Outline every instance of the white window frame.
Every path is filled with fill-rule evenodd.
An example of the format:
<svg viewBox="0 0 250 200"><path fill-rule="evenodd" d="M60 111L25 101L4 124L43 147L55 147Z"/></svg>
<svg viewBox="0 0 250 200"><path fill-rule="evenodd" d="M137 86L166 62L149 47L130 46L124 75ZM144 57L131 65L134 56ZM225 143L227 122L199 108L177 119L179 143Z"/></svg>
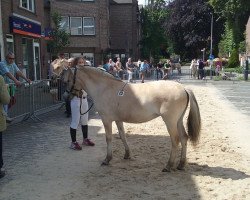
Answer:
<svg viewBox="0 0 250 200"><path fill-rule="evenodd" d="M70 35L82 35L83 33L82 20L83 22L82 17L70 17ZM73 33L75 34L72 34L72 19L80 19L81 21L80 25L81 27L81 34L80 32L79 34L77 29L77 34ZM73 28L77 28L79 27L75 27Z"/></svg>
<svg viewBox="0 0 250 200"><path fill-rule="evenodd" d="M83 17L83 26L82 31L83 29L83 35L95 35L95 18L93 17ZM84 20L86 19L93 19L93 25L91 26L84 26ZM89 34L85 33L85 28L93 28L93 34Z"/></svg>
<svg viewBox="0 0 250 200"><path fill-rule="evenodd" d="M35 12L35 0L20 0L20 7L32 12ZM23 2L26 2L27 3L27 7L25 7L23 6Z"/></svg>
<svg viewBox="0 0 250 200"><path fill-rule="evenodd" d="M61 20L60 27L61 29L67 31L65 32L70 33L70 26L69 21L70 21L68 16L62 16L62 20L63 18L67 19L67 23L66 28L62 27L61 23L62 25L62 21Z"/></svg>
<svg viewBox="0 0 250 200"><path fill-rule="evenodd" d="M7 34L6 35L6 39L7 47L5 48L8 48L10 44L11 48L12 49L7 49L7 51L13 51L11 52L15 53L14 50L14 42L13 35Z"/></svg>

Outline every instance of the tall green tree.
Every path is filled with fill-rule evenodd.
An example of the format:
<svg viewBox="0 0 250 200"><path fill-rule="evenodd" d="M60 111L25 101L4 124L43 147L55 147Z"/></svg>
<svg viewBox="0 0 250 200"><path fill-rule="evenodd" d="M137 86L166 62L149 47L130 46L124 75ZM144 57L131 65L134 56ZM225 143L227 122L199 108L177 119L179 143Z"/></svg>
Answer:
<svg viewBox="0 0 250 200"><path fill-rule="evenodd" d="M164 21L167 14L166 6L166 2L163 0L153 0L155 1L151 1L151 4L143 9L141 14L142 18L142 38L140 42L142 48L141 50L142 54L142 58L150 58L152 57L157 59L161 57L166 57L168 56L166 51L167 45L167 39L164 31L162 25Z"/></svg>
<svg viewBox="0 0 250 200"><path fill-rule="evenodd" d="M208 1L204 0L199 0L195 1L191 0L175 0L168 4L167 9L169 10L169 14L167 18L166 17L165 27L168 37L171 39L175 53L180 54L183 59L202 58L202 54L201 50L204 48L206 49L206 53L208 56L210 52L211 36L211 25L212 13L214 18L213 29L213 46L212 53L216 55L218 51L217 45L220 39L221 34L224 28L223 23L213 11L212 7L208 3Z"/></svg>
<svg viewBox="0 0 250 200"><path fill-rule="evenodd" d="M50 39L48 42L48 48L51 54L51 56L57 56L59 52L63 50L63 48L69 45L70 44L69 39L69 35L65 30L61 28L61 24L62 18L60 14L56 12L52 14L52 18L53 26L52 30L49 35Z"/></svg>
<svg viewBox="0 0 250 200"><path fill-rule="evenodd" d="M250 1L248 0L209 0L210 3L213 7L216 13L217 13L226 20L225 29L225 35L227 39L231 37L231 46L232 44L230 51L232 56L230 58L229 63L230 67L235 67L239 65L238 55L239 51L240 44L244 43L245 38L244 36L245 28L247 21L249 17L250 9ZM228 43L229 43L230 40L225 40L225 39L221 42Z"/></svg>

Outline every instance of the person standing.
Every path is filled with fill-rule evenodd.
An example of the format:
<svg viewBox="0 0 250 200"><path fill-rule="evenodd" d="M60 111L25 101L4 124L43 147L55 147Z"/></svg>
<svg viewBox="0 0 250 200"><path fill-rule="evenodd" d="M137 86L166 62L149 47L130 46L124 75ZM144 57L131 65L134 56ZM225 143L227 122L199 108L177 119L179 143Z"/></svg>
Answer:
<svg viewBox="0 0 250 200"><path fill-rule="evenodd" d="M141 78L141 82L144 83L145 76L148 69L149 69L149 65L147 60L143 60L145 61L141 64L140 65L139 72L140 70Z"/></svg>
<svg viewBox="0 0 250 200"><path fill-rule="evenodd" d="M132 63L132 59L130 58L128 58L128 60L126 64L126 67L128 75L128 82L133 82L133 76L134 68L134 64Z"/></svg>
<svg viewBox="0 0 250 200"><path fill-rule="evenodd" d="M198 67L199 69L199 75L198 79L204 79L204 74L205 76L204 71L204 62L200 59Z"/></svg>
<svg viewBox="0 0 250 200"><path fill-rule="evenodd" d="M88 137L88 112L88 108L87 93L83 90L81 90L74 94L73 93L73 97L71 100L71 122L70 126L71 144L70 148L74 150L81 150L82 148L76 140L76 132L80 122L83 136L83 140L82 145L90 146L94 146L95 145ZM74 59L73 66L75 67L78 65L86 65L86 60L82 57L77 57Z"/></svg>
<svg viewBox="0 0 250 200"><path fill-rule="evenodd" d="M20 86L21 84L22 83L15 78L17 75L22 78L29 83L31 83L31 80L26 77L19 69L15 63L14 60L15 60L15 56L14 53L10 52L6 55L6 60L2 62L0 62L0 75L2 75L6 84L12 84L12 87L15 85ZM4 109L6 113L8 115L8 105L4 105ZM7 116L6 119L9 121L11 121L11 119ZM14 95L15 88L11 88Z"/></svg>
<svg viewBox="0 0 250 200"><path fill-rule="evenodd" d="M10 97L7 89L7 85L4 82L4 80L2 76L0 76L0 113L2 113L0 116L0 178L4 177L5 176L5 172L3 168L3 157L2 152L3 148L2 141L2 133L6 128L6 121L5 117L6 117L3 113L4 113L3 108L3 104L8 104L10 100Z"/></svg>

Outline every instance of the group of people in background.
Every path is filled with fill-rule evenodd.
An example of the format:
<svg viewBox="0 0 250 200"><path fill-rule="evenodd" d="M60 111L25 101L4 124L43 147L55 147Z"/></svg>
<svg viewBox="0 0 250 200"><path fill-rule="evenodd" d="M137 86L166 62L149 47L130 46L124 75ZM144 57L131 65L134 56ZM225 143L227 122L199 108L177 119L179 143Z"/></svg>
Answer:
<svg viewBox="0 0 250 200"><path fill-rule="evenodd" d="M193 59L191 62L190 68L191 72L191 77L199 79L204 79L205 77L205 66L207 66L210 64L200 59ZM222 72L222 61L218 60L214 61L216 62L212 61L212 67L214 67L214 71L216 76L218 76L220 72L221 70Z"/></svg>

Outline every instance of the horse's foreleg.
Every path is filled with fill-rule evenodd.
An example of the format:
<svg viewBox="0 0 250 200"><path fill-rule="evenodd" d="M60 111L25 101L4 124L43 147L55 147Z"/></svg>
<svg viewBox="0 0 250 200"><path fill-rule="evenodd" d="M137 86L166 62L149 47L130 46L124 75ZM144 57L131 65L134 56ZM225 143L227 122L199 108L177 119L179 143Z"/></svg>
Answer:
<svg viewBox="0 0 250 200"><path fill-rule="evenodd" d="M178 125L178 131L180 135L181 147L182 145L181 152L181 156L179 166L178 164L177 169L182 170L184 169L186 163L186 159L187 145L188 136L187 135L184 127L183 124L182 120L181 120Z"/></svg>
<svg viewBox="0 0 250 200"><path fill-rule="evenodd" d="M110 161L112 158L112 122L103 122L105 130L106 135L107 149L107 155L105 159L102 163L102 165L108 165Z"/></svg>
<svg viewBox="0 0 250 200"><path fill-rule="evenodd" d="M128 145L127 142L124 129L123 122L121 122L115 121L116 124L118 129L119 134L123 143L125 148L125 152L124 159L130 159L130 150Z"/></svg>

